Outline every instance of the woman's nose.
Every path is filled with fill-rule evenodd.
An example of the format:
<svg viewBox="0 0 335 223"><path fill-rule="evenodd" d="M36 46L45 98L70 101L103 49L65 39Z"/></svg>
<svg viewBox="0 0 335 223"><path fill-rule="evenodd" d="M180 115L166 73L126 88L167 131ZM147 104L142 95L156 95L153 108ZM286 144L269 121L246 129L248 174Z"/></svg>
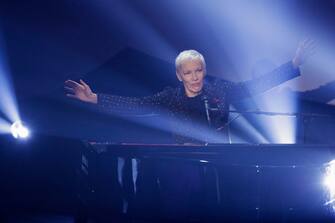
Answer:
<svg viewBox="0 0 335 223"><path fill-rule="evenodd" d="M196 73L193 73L192 78L194 80L198 80L199 77L198 76Z"/></svg>

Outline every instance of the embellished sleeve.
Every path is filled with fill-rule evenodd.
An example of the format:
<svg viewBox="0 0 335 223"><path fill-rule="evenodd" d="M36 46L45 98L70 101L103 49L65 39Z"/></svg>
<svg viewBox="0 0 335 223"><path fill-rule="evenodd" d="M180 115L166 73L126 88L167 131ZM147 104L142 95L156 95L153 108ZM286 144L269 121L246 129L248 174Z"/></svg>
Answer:
<svg viewBox="0 0 335 223"><path fill-rule="evenodd" d="M223 93L227 95L231 100L239 100L253 95L262 93L289 80L290 80L300 75L300 71L299 68L295 68L292 63L293 62L289 62L282 65L271 72L263 75L261 77L251 80L243 82L238 83L226 82L220 83L216 82L216 87L219 93Z"/></svg>
<svg viewBox="0 0 335 223"><path fill-rule="evenodd" d="M117 113L133 115L138 115L156 113L163 109L168 104L171 99L173 88L165 88L164 90L155 94L151 96L141 97L127 97L114 95L104 94L98 94L98 101L97 105L99 110L105 113Z"/></svg>

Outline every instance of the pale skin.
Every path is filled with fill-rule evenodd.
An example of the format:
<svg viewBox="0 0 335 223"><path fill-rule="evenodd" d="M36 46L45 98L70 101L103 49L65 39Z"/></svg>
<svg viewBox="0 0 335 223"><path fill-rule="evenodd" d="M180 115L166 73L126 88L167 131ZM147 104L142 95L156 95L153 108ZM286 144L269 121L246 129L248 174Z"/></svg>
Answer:
<svg viewBox="0 0 335 223"><path fill-rule="evenodd" d="M203 86L203 81L206 74L206 71L200 59L196 59L196 60L185 61L181 66L176 72L177 77L179 81L183 82L184 87L186 95L189 97L194 97L200 94Z"/></svg>
<svg viewBox="0 0 335 223"><path fill-rule="evenodd" d="M97 104L97 94L93 92L92 91L90 87L82 80L79 81L79 83L75 81L71 80L67 80L66 82L65 80L65 87L64 85L65 90L69 92L69 93L66 94L66 96L85 102L96 104Z"/></svg>
<svg viewBox="0 0 335 223"><path fill-rule="evenodd" d="M194 97L200 94L202 90L204 78L206 74L206 70L201 60L193 60L185 61L176 72L178 80L182 82L185 90L185 94L189 97ZM96 104L98 103L98 99L97 94L93 92L89 86L82 79L78 82L71 80L67 80L64 87L67 92L66 96L85 102ZM292 60L293 66L297 68L305 62L307 58L314 54L315 46L314 41L307 39L299 44L299 46L296 51L295 55Z"/></svg>

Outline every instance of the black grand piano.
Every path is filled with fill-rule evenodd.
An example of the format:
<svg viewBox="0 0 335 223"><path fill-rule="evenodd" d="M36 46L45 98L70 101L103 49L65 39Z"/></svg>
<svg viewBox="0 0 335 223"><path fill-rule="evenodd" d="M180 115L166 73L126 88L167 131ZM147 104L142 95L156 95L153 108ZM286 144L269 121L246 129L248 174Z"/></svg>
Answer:
<svg viewBox="0 0 335 223"><path fill-rule="evenodd" d="M78 172L80 184L79 195L82 204L82 214L105 218L109 216L121 216L145 222L273 222L299 222L303 221L312 222L331 222L335 220L333 203L332 178L332 161L335 157L334 146L326 145L280 145L215 144L193 145L163 144L129 144L95 143L86 143L85 149L81 149L81 164Z"/></svg>

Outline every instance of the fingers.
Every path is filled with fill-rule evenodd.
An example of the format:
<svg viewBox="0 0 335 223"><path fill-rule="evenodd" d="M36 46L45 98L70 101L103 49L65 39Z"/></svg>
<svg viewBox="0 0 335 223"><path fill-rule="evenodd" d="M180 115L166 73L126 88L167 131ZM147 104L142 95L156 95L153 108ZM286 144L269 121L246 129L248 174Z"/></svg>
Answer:
<svg viewBox="0 0 335 223"><path fill-rule="evenodd" d="M306 47L312 46L315 45L315 41L312 39L308 38L303 41L303 46Z"/></svg>
<svg viewBox="0 0 335 223"><path fill-rule="evenodd" d="M79 99L76 95L72 94L66 94L67 97L75 99Z"/></svg>
<svg viewBox="0 0 335 223"><path fill-rule="evenodd" d="M73 93L75 92L74 88L65 86L64 88L65 90L70 92Z"/></svg>
<svg viewBox="0 0 335 223"><path fill-rule="evenodd" d="M73 88L77 88L82 87L82 85L72 80L66 80L64 84L65 84L65 86Z"/></svg>
<svg viewBox="0 0 335 223"><path fill-rule="evenodd" d="M81 79L80 78L79 82L86 87L88 87L88 85L84 82L86 81L84 81Z"/></svg>
<svg viewBox="0 0 335 223"><path fill-rule="evenodd" d="M309 57L314 55L315 53L316 55L317 49L316 51L316 47L315 47L308 49L308 51L306 52L306 56Z"/></svg>
<svg viewBox="0 0 335 223"><path fill-rule="evenodd" d="M316 44L314 40L309 38L308 38L304 40L300 43L300 48L301 46L302 50L311 51L315 51L316 49Z"/></svg>
<svg viewBox="0 0 335 223"><path fill-rule="evenodd" d="M89 88L89 84L88 86L81 78L79 82L81 83L78 83L78 82L71 80L67 80L64 82L66 86L71 87L80 87L82 86L86 88Z"/></svg>
<svg viewBox="0 0 335 223"><path fill-rule="evenodd" d="M303 64L308 59L313 55L316 53L316 49L317 49L315 41L309 38L307 38L305 39L299 43L299 46L296 52L295 58L293 60L296 66L299 66Z"/></svg>
<svg viewBox="0 0 335 223"><path fill-rule="evenodd" d="M313 40L309 40L311 41L306 42L304 47L305 59L308 58L309 58L314 55L317 51L317 48L315 42Z"/></svg>
<svg viewBox="0 0 335 223"><path fill-rule="evenodd" d="M64 83L64 90L71 94L67 95L69 97L75 98L83 101L83 97L91 97L89 96L93 93L88 85L81 79L80 78L79 83L75 81L71 80L66 80ZM84 99L85 101L86 99L86 98Z"/></svg>
<svg viewBox="0 0 335 223"><path fill-rule="evenodd" d="M89 88L89 86L81 79L80 78L80 82L85 88Z"/></svg>
<svg viewBox="0 0 335 223"><path fill-rule="evenodd" d="M87 84L81 79L80 78L80 82L84 87L87 93L88 92L92 92L92 91L88 84Z"/></svg>

